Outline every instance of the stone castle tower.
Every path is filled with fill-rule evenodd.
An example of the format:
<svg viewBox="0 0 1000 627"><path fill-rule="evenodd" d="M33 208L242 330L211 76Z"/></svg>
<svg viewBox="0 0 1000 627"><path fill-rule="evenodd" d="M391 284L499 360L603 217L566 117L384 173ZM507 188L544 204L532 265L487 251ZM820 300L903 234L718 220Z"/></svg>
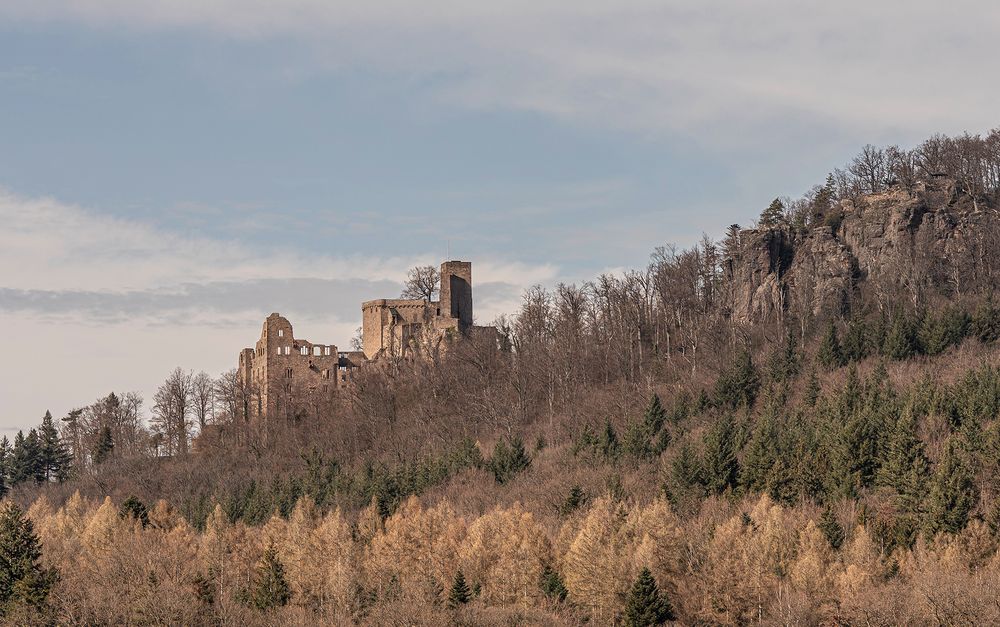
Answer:
<svg viewBox="0 0 1000 627"><path fill-rule="evenodd" d="M472 270L470 261L445 261L440 268L440 296L438 301L418 299L381 299L364 302L362 306L363 330L362 336L364 356L368 359L375 359L381 356L404 356L414 348L435 346L445 337L465 335L473 328Z"/></svg>

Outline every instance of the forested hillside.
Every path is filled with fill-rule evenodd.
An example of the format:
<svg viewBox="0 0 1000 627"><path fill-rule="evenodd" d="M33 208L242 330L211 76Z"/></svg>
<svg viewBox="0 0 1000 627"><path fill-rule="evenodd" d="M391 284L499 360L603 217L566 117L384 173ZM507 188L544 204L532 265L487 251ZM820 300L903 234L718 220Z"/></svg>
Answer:
<svg viewBox="0 0 1000 627"><path fill-rule="evenodd" d="M0 467L9 504L0 520L0 549L19 565L14 581L0 581L0 609L12 622L199 624L631 624L904 624L1000 623L1000 420L1000 314L994 258L1000 248L1000 129L985 136L935 137L912 150L867 148L799 199L776 198L748 230L732 224L722 241L706 238L692 249L657 248L647 267L577 285L530 289L519 312L496 321L498 337L474 336L443 352L363 369L350 389L327 397L305 396L283 416L250 421L244 408L252 395L231 372L214 379L177 369L148 403L131 392L116 392L0 446Z"/></svg>

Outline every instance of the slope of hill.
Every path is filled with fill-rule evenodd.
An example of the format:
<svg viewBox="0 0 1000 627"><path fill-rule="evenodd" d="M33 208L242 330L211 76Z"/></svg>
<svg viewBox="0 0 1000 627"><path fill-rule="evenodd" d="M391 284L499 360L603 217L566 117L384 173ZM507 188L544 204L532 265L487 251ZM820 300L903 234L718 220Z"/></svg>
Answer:
<svg viewBox="0 0 1000 627"><path fill-rule="evenodd" d="M1000 309L991 299L998 280L991 262L1000 232L1000 131L983 138L933 138L913 151L865 149L856 161L798 200L775 200L752 230L733 226L719 244L707 240L689 250L658 249L646 268L576 286L530 289L518 314L498 321L500 345L482 337L462 342L437 361L417 359L365 370L350 391L303 406L292 421L245 422L233 405L222 404L215 434L197 440L194 453L172 458L150 457L142 429L107 417L125 415L119 395L84 412L69 480L40 463L25 439L4 463L12 497L27 507L42 543L42 562L60 571L45 611L58 622L229 624L392 624L608 624L635 616L675 617L684 624L997 622L1000 468Z"/></svg>

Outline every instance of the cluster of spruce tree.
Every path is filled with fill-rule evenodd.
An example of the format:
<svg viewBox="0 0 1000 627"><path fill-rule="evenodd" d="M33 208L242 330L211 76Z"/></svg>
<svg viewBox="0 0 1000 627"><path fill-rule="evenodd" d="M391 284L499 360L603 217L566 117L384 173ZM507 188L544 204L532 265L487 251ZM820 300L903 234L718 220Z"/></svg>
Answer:
<svg viewBox="0 0 1000 627"><path fill-rule="evenodd" d="M861 361L870 356L878 356L898 361L917 356L937 356L952 346L956 346L969 336L989 345L1000 338L1000 310L990 297L971 313L957 306L949 306L938 312L924 310L910 314L901 310L891 317L882 315L869 320L861 316L852 317L840 329L834 319L829 320L818 348L817 359L824 368L830 369Z"/></svg>
<svg viewBox="0 0 1000 627"><path fill-rule="evenodd" d="M26 435L23 431L18 431L12 444L6 436L0 439L0 496L4 495L9 488L26 482L43 483L54 481L61 483L69 477L72 466L72 459L64 444L54 423L50 412L46 412L39 427L31 429Z"/></svg>

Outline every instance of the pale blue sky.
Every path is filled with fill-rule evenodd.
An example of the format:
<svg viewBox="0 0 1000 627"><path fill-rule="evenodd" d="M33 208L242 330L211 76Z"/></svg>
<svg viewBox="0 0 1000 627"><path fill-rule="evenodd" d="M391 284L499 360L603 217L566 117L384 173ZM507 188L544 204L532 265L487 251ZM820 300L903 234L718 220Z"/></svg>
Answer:
<svg viewBox="0 0 1000 627"><path fill-rule="evenodd" d="M193 0L0 1L0 316L17 329L13 349L27 356L18 367L0 366L0 429L33 425L47 408L58 414L113 390L150 393L174 365L216 373L233 365L239 348L252 343L267 312L287 313L302 336L345 345L358 321L360 299L393 295L407 266L450 256L474 261L480 321L515 308L522 288L644 264L655 246L720 235L730 222L749 223L774 196L799 194L867 142L911 144L934 132L982 132L997 125L995 68L1000 13L991 2L888 2L564 2L450 3ZM53 390L52 363L68 376Z"/></svg>

